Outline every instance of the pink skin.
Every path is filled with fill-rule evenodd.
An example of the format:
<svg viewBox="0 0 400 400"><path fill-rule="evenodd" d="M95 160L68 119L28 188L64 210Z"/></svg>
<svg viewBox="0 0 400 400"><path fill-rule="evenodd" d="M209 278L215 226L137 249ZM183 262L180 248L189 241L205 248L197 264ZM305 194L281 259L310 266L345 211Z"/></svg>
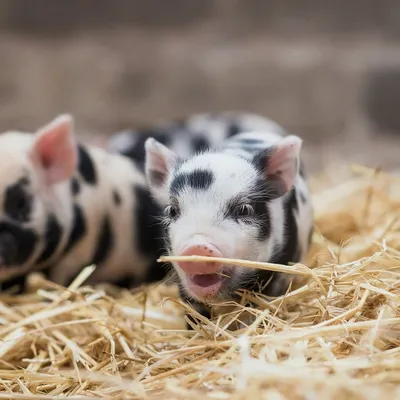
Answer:
<svg viewBox="0 0 400 400"><path fill-rule="evenodd" d="M226 278L218 274L223 272L223 264L216 262L190 262L182 261L177 263L180 269L185 273L187 281L187 289L194 295L198 297L213 296L217 294ZM179 256L195 256L218 257L222 257L222 253L218 248L208 242L207 244L196 244L187 246L180 252Z"/></svg>
<svg viewBox="0 0 400 400"><path fill-rule="evenodd" d="M73 118L67 114L61 115L56 118L50 123L38 131L32 148L30 154L34 167L38 168L47 187L67 180L72 176L76 169L78 157L76 150L76 141L73 129Z"/></svg>

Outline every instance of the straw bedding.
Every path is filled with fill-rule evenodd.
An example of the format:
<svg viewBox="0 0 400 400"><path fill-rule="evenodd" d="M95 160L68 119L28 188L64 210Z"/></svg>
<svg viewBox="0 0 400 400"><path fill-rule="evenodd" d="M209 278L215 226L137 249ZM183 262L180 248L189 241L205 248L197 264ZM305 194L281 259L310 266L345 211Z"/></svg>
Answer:
<svg viewBox="0 0 400 400"><path fill-rule="evenodd" d="M203 320L190 331L185 330L184 305L178 300L176 287L169 285L159 285L130 292L104 287L91 288L84 284L93 267L88 267L68 289L59 288L37 275L30 278L31 293L24 296L2 295L0 299L0 399L94 398L133 399L300 399L357 399L400 398L400 319L398 309L400 298L400 178L359 166L345 174L334 168L332 176L325 174L312 182L317 228L307 264L289 267L273 266L296 277L291 291L284 297L271 300L243 292L243 300L250 299L259 307L220 305L220 312L225 309L225 315L211 321ZM234 320L236 329L226 327Z"/></svg>

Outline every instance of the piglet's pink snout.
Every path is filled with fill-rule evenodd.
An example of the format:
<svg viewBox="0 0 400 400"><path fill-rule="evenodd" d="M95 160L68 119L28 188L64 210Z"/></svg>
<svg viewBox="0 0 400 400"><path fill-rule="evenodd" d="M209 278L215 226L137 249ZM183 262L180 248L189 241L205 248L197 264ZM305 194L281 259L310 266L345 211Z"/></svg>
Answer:
<svg viewBox="0 0 400 400"><path fill-rule="evenodd" d="M186 273L190 275L197 274L210 274L215 273L221 268L221 263L217 262L191 262L181 261L177 263L181 269ZM222 253L218 248L211 244L193 244L188 246L183 249L179 256L194 256L217 257L222 257Z"/></svg>

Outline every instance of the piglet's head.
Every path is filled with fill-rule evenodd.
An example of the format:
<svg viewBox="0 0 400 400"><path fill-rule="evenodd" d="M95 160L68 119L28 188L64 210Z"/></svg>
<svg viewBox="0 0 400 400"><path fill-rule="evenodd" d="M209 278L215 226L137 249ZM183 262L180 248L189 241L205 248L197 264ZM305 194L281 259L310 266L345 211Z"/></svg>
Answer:
<svg viewBox="0 0 400 400"><path fill-rule="evenodd" d="M68 182L74 174L77 164L77 151L73 129L73 118L68 115L61 115L48 124L40 128L35 134L12 131L6 132L0 135L0 276L14 268L28 267L38 261L45 261L50 254L50 249L45 247L52 229L52 240L56 242L58 229L68 217L70 199L69 186Z"/></svg>
<svg viewBox="0 0 400 400"><path fill-rule="evenodd" d="M148 139L146 143L146 172L148 181L154 197L165 206L165 220L167 228L167 240L170 253L175 256L187 256L194 255L241 259L267 262L271 260L282 236L282 224L283 214L271 212L273 203L290 191L295 181L299 166L299 155L302 141L296 135L286 137L272 147L261 151L252 158L247 159L228 152L208 151L183 161L166 147L153 139ZM236 289L248 287L262 274L260 271L227 265L217 262L208 263L200 262L176 262L174 267L180 278L181 286L188 296L200 301L209 301L215 299L232 299ZM274 229L280 229L280 235L274 234Z"/></svg>

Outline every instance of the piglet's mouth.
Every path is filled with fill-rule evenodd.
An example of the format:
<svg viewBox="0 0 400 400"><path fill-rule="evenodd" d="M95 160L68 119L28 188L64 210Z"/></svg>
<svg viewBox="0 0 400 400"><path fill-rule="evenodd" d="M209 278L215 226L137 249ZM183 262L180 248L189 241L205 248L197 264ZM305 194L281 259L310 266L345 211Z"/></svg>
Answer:
<svg viewBox="0 0 400 400"><path fill-rule="evenodd" d="M206 297L213 296L217 295L225 281L228 279L227 277L216 273L211 274L195 274L187 275L187 287L192 294L198 297Z"/></svg>

